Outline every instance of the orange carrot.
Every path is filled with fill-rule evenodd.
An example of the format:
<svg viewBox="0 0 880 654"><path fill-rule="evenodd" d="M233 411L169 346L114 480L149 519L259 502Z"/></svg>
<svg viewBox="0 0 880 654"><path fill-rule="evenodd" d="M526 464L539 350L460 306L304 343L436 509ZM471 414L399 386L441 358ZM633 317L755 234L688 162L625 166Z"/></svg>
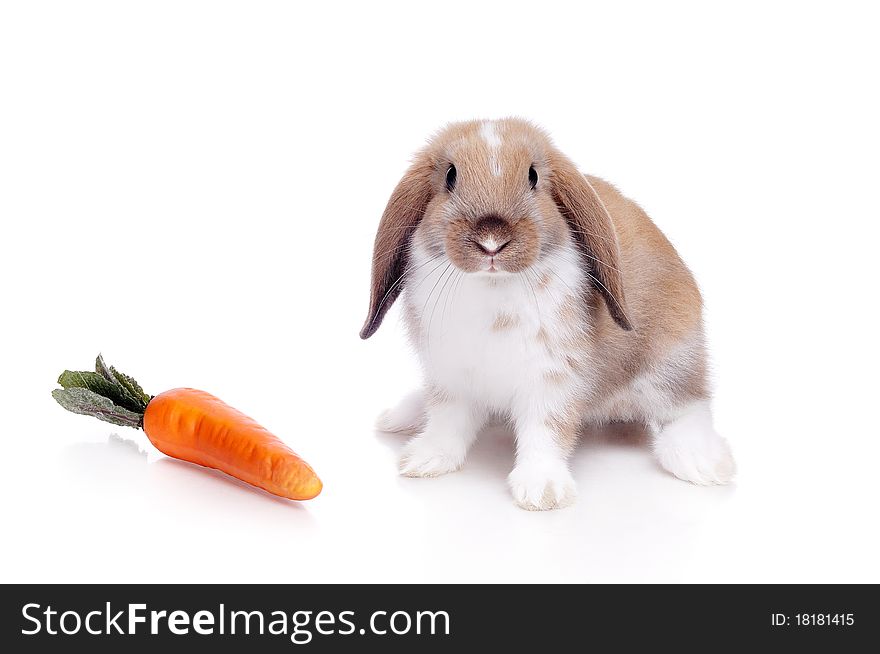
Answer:
<svg viewBox="0 0 880 654"><path fill-rule="evenodd" d="M320 493L323 485L312 468L278 438L253 420L207 392L186 388L173 389L154 397L147 395L135 380L106 365L99 354L96 363L96 370L80 372L66 371L57 380L63 388L54 390L52 394L62 407L75 413L89 415L117 425L143 428L150 441L161 451L169 456L218 470L279 496L295 500L311 499Z"/></svg>

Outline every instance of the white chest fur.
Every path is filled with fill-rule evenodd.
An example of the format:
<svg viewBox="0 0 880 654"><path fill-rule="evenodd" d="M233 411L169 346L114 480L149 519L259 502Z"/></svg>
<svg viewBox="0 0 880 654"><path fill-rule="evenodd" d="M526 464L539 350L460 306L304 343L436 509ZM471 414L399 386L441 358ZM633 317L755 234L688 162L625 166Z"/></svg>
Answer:
<svg viewBox="0 0 880 654"><path fill-rule="evenodd" d="M565 306L577 301L584 283L584 275L571 251L548 257L526 272L517 274L497 273L465 274L453 267L444 256L433 261L427 252L416 246L412 252L411 271L404 296L405 312L410 333L420 355L429 384L444 392L471 399L495 411L506 412L523 403L561 404L586 380L573 378L566 361L566 351L558 346L586 328Z"/></svg>

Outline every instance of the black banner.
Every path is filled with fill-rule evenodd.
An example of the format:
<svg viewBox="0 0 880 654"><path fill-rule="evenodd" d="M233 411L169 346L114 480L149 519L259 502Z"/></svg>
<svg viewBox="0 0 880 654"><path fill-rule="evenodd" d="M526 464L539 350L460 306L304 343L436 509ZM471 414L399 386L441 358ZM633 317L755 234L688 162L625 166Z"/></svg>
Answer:
<svg viewBox="0 0 880 654"><path fill-rule="evenodd" d="M876 586L813 585L762 586L646 585L501 585L487 586L427 585L3 585L0 643L6 651L61 651L82 646L93 652L119 652L119 647L135 643L160 647L162 652L191 651L194 645L210 646L211 651L358 651L367 646L385 651L448 651L453 647L510 647L517 651L539 651L562 644L592 650L610 636L616 650L630 651L648 642L677 651L711 651L767 645L841 648L876 641L879 603Z"/></svg>

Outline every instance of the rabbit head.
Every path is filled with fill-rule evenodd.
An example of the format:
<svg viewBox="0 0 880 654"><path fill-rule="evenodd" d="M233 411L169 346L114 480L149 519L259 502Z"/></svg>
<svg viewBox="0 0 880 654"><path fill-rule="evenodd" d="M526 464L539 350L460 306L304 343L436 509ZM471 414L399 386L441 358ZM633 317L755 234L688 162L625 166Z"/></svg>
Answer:
<svg viewBox="0 0 880 654"><path fill-rule="evenodd" d="M528 269L564 242L575 242L586 274L602 297L612 318L625 331L633 328L627 316L619 263L619 248L610 215L584 175L554 147L546 133L529 123L515 118L496 121L474 121L452 124L435 136L417 155L392 194L380 222L374 246L369 311L360 335L366 339L378 329L383 317L406 284L411 244L415 238L432 254L445 256L461 272L480 276L504 276Z"/></svg>

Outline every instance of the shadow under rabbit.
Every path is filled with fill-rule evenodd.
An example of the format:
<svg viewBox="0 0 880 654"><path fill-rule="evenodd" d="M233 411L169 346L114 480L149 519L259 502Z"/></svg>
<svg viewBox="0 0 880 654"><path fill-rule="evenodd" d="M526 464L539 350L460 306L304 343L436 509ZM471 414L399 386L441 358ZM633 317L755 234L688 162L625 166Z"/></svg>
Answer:
<svg viewBox="0 0 880 654"><path fill-rule="evenodd" d="M652 461L650 449L650 431L643 425L636 423L610 423L605 425L583 425L579 432L578 442L572 456L573 462L595 452L628 450L643 454L646 461ZM483 475L487 473L505 479L514 465L515 437L513 428L505 421L494 421L485 426L479 433L460 472L470 468L478 468ZM414 436L415 432L387 432L375 430L375 437L399 457L405 443Z"/></svg>
<svg viewBox="0 0 880 654"><path fill-rule="evenodd" d="M617 498L627 495L635 489L663 489L675 497L701 497L710 502L717 498L730 497L736 490L736 483L725 486L698 486L679 480L661 468L651 451L651 430L641 423L616 422L599 425L584 424L579 431L579 440L569 461L582 498L585 494L604 496L614 493ZM506 421L497 421L489 424L480 431L461 469L453 473L428 480L400 478L400 485L407 488L419 488L420 493L432 494L447 486L472 477L497 480L499 488L506 492L506 480L515 463L515 436L512 427ZM405 444L414 434L375 431L376 438L394 452L393 462L395 466Z"/></svg>

